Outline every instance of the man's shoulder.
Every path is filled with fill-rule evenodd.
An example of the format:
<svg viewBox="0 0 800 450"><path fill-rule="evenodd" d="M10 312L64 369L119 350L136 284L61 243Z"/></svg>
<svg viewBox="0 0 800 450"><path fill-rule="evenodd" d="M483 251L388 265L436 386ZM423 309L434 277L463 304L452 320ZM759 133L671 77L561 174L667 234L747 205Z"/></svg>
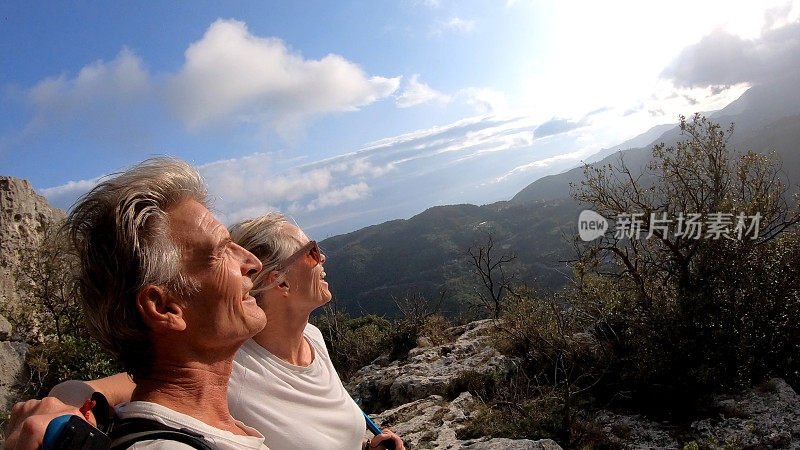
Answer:
<svg viewBox="0 0 800 450"><path fill-rule="evenodd" d="M220 449L264 449L264 438L258 431L239 422L236 422L239 427L249 434L248 436L236 435L230 432L213 427L193 417L152 402L136 401L118 405L114 408L118 419L144 418L178 429L184 428L200 435ZM142 441L148 446L142 447L130 447L133 448L160 449L162 448L177 449L193 448L182 443L166 440Z"/></svg>
<svg viewBox="0 0 800 450"><path fill-rule="evenodd" d="M136 418L143 418L148 419L171 426L176 425L198 425L202 426L203 423L199 420L159 404L147 401L130 401L115 406L115 413L116 417L121 419Z"/></svg>
<svg viewBox="0 0 800 450"><path fill-rule="evenodd" d="M161 425L175 429L190 429L195 430L200 427L209 427L199 420L156 403L143 401L133 401L120 404L115 407L115 413L119 430L123 430L129 421L135 422L140 419L147 419L143 423L154 423L145 427L146 430L156 430ZM171 449L177 449L182 450L195 448L190 445L170 439L149 439L133 443L128 449L146 449L150 450ZM124 432L120 437L128 434Z"/></svg>
<svg viewBox="0 0 800 450"><path fill-rule="evenodd" d="M151 440L138 442L131 445L128 449L132 450L194 450L194 448L186 444L174 441L170 441L161 439L156 440Z"/></svg>

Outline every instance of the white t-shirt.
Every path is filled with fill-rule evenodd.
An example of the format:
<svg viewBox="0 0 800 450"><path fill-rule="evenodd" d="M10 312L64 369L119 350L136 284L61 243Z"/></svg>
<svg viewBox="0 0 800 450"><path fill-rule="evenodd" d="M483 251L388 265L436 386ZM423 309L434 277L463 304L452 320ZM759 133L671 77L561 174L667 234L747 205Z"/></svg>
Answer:
<svg viewBox="0 0 800 450"><path fill-rule="evenodd" d="M273 450L300 449L314 449L355 450L360 449L365 435L365 422L362 412L344 388L341 381L332 364L321 333L315 326L308 324L303 333L314 349L314 359L308 367L294 366L278 358L251 339L246 342L236 353L228 389L228 404L233 416L251 425L265 435L266 444Z"/></svg>
<svg viewBox="0 0 800 450"><path fill-rule="evenodd" d="M206 440L212 443L220 450L270 450L264 443L264 437L256 430L243 424L237 420L236 424L249 435L241 436L228 431L213 427L193 417L175 411L159 404L142 401L135 401L120 404L115 407L115 413L118 418L147 418L178 429L185 428L203 435ZM193 447L183 443L167 440L159 439L143 441L131 445L128 449L167 450L176 450L193 449Z"/></svg>

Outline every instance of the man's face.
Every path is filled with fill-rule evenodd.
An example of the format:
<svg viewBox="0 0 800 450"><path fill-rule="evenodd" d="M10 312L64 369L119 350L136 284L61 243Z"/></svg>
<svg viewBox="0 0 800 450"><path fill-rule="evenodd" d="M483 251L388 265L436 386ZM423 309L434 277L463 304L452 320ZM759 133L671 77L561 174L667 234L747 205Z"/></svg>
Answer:
<svg viewBox="0 0 800 450"><path fill-rule="evenodd" d="M261 270L261 263L253 254L231 241L228 231L204 206L192 199L180 203L168 211L170 222L171 237L181 249L181 271L198 290L188 298L183 300L187 328L202 347L216 347L240 344L261 330L266 325L266 316L249 292L252 286L251 276Z"/></svg>

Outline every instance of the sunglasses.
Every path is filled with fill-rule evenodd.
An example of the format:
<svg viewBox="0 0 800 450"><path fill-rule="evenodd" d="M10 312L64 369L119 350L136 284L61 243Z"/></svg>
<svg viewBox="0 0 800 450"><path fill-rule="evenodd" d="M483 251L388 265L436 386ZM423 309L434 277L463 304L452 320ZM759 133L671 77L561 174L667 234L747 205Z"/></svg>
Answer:
<svg viewBox="0 0 800 450"><path fill-rule="evenodd" d="M281 269L285 268L289 266L298 259L303 256L307 254L319 265L322 261L322 255L316 240L312 240L295 252L284 261L281 265Z"/></svg>
<svg viewBox="0 0 800 450"><path fill-rule="evenodd" d="M266 291L277 285L283 277L288 267L294 262L304 255L308 255L315 261L316 265L320 264L323 260L323 256L317 244L317 242L312 240L288 257L279 267L274 270L281 272L280 279L261 288L251 291L252 292L258 293Z"/></svg>

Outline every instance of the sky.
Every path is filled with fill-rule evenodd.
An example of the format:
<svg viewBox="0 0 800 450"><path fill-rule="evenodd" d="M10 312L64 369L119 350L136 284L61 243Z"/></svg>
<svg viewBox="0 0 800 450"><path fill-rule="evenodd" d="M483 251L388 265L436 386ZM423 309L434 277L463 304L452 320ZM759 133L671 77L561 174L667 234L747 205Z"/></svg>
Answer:
<svg viewBox="0 0 800 450"><path fill-rule="evenodd" d="M320 239L396 218L407 218L434 205L504 201L537 178L570 169L596 152L618 144L657 125L677 122L679 115L719 109L776 73L800 68L800 1L687 1L655 2L418 0L313 2L303 1L46 2L6 0L0 6L0 174L28 179L52 205L67 209L102 178L152 156L174 155L196 164L208 185L214 212L226 225L276 209L287 213L313 238Z"/></svg>

